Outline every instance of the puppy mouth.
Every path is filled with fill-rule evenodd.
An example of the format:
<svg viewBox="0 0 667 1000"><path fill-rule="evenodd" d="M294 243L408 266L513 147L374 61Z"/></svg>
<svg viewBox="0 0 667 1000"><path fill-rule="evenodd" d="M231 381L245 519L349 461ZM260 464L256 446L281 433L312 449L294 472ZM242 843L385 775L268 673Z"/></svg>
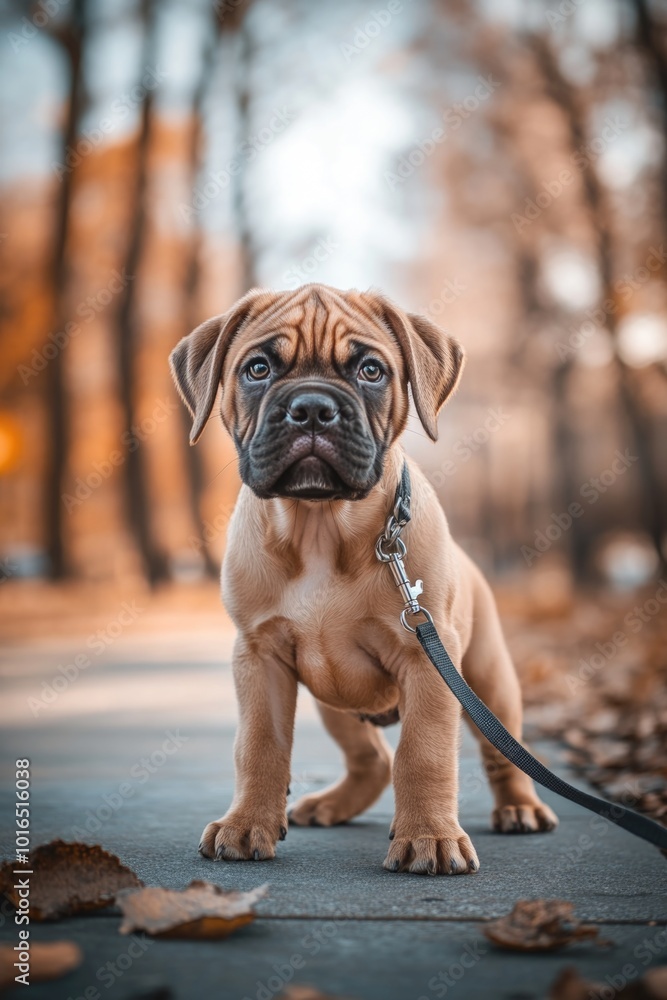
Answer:
<svg viewBox="0 0 667 1000"><path fill-rule="evenodd" d="M363 499L376 483L381 463L377 447L368 435L361 434L357 427L348 428L336 420L331 428L294 428L282 420L274 422L265 421L247 449L240 449L242 478L259 498L281 497L317 501Z"/></svg>
<svg viewBox="0 0 667 1000"><path fill-rule="evenodd" d="M292 440L284 455L284 465L271 490L272 495L310 500L353 499L359 492L348 480L338 447L328 436L316 433L299 435Z"/></svg>
<svg viewBox="0 0 667 1000"><path fill-rule="evenodd" d="M307 500L323 500L339 498L349 495L350 491L341 478L331 465L318 455L311 453L290 465L275 484L274 491L276 495Z"/></svg>

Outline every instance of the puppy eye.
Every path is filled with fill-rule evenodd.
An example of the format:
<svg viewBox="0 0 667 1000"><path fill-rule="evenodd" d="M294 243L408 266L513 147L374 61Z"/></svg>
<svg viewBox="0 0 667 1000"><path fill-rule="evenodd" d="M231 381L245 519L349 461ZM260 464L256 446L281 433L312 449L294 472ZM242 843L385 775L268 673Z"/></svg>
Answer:
<svg viewBox="0 0 667 1000"><path fill-rule="evenodd" d="M373 361L367 361L361 366L358 376L360 380L376 383L382 379L384 373L382 367L377 363Z"/></svg>
<svg viewBox="0 0 667 1000"><path fill-rule="evenodd" d="M256 359L247 366L247 375L250 380L255 381L265 380L270 375L270 365L263 359Z"/></svg>

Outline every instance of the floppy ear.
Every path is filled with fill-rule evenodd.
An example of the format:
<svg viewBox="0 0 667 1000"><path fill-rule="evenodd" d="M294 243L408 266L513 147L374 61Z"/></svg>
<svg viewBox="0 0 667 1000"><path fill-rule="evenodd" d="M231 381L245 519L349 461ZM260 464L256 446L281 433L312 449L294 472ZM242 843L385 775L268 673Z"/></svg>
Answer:
<svg viewBox="0 0 667 1000"><path fill-rule="evenodd" d="M465 358L464 350L458 342L425 317L406 313L382 296L373 295L371 304L375 312L389 328L397 340L405 361L416 409L422 424L431 439L438 440L437 417L446 400L456 387L463 369Z"/></svg>
<svg viewBox="0 0 667 1000"><path fill-rule="evenodd" d="M197 442L209 417L214 404L226 354L232 340L246 319L255 300L262 292L254 288L225 313L207 320L180 341L170 354L169 362L173 378L180 393L193 418L193 424L190 435L190 445Z"/></svg>

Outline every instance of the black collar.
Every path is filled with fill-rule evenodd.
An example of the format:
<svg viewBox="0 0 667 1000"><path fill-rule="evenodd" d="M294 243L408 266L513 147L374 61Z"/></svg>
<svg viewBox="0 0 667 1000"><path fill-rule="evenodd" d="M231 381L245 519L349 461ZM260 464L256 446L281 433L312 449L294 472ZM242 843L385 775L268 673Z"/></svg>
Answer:
<svg viewBox="0 0 667 1000"><path fill-rule="evenodd" d="M393 512L397 522L402 526L408 523L411 518L411 480L406 460L404 461L400 480L397 486L394 501L394 508Z"/></svg>

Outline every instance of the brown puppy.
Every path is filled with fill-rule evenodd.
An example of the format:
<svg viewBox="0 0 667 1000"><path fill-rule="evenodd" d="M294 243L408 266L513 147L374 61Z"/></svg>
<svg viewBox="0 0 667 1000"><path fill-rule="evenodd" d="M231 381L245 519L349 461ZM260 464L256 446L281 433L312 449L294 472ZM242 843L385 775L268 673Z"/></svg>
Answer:
<svg viewBox="0 0 667 1000"><path fill-rule="evenodd" d="M251 291L227 313L207 321L179 343L170 357L175 381L194 418L191 443L197 442L222 384L221 417L238 450L243 484L231 524L223 570L223 599L238 629L233 665L240 715L235 751L236 785L234 800L226 815L205 828L199 850L215 859L266 859L274 856L276 842L287 834L286 802L298 681L305 683L316 699L324 724L345 753L347 774L332 787L300 799L289 813L292 823L330 825L347 821L372 805L394 775L395 811L385 869L444 875L475 871L479 864L473 845L457 820L457 785L460 708L412 636L399 623L401 600L388 569L377 561L373 546L392 508L404 457L398 441L408 416L408 383L424 429L435 440L438 412L456 385L464 362L462 348L427 319L402 312L379 294L337 291L314 283L291 292ZM521 739L522 711L519 683L505 645L493 597L480 572L453 541L435 492L412 462L412 521L406 530L408 575L424 578L425 602L452 658L471 685L515 737ZM536 794L531 781L481 739L481 749L495 796L494 827L503 832L551 830L558 820ZM395 760L380 730L358 716L390 712L398 707L403 727Z"/></svg>

